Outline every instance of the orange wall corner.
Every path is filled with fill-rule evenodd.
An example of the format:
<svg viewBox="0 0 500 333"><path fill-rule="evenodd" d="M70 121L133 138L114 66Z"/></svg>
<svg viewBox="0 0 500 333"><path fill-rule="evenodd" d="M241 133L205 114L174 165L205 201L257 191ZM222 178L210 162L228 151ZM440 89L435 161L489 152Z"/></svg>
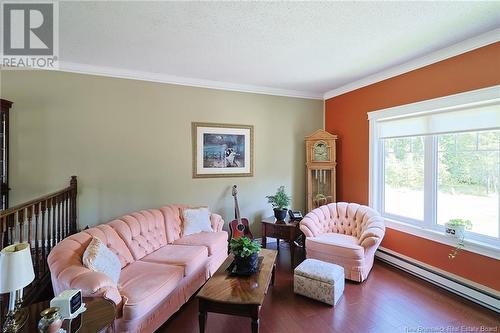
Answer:
<svg viewBox="0 0 500 333"><path fill-rule="evenodd" d="M341 95L328 99L325 103L325 130L339 136L337 151L337 200L368 204L369 162L369 127L367 113L372 111L488 87L500 84L500 41L462 54ZM450 248L446 245L390 229L382 245L392 250L441 269L500 291L500 280L492 278L500 276L500 261L465 251L450 262L447 258ZM440 254L438 259L435 254Z"/></svg>

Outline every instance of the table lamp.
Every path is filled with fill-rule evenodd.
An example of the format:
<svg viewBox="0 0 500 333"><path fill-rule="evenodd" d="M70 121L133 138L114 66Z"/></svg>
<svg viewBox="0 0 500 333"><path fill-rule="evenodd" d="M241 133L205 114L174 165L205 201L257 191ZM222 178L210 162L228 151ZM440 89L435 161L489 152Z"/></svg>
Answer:
<svg viewBox="0 0 500 333"><path fill-rule="evenodd" d="M0 253L0 294L6 293L10 293L9 298L9 306L7 315L2 332L17 332L23 327L28 317L28 311L22 307L23 289L33 281L35 277L32 262L30 247L29 243L20 243L3 248Z"/></svg>

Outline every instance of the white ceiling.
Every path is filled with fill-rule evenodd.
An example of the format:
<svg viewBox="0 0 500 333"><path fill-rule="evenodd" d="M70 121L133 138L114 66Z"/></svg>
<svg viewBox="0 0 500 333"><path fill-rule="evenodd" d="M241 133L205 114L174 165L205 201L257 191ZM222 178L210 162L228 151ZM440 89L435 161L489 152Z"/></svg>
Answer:
<svg viewBox="0 0 500 333"><path fill-rule="evenodd" d="M347 85L353 82L494 29L500 27L500 2L231 2L67 2L60 2L60 52L61 68L65 70L144 78L160 81L243 90L309 97L323 97L324 93Z"/></svg>

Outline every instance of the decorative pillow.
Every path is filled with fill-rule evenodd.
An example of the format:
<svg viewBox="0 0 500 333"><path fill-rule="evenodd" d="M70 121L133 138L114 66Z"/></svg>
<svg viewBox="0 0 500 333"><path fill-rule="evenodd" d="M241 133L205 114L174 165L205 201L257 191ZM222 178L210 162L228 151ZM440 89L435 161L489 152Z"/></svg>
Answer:
<svg viewBox="0 0 500 333"><path fill-rule="evenodd" d="M121 271L121 264L119 259L99 238L93 237L91 241L87 247L83 255L82 261L84 266L94 271L103 273L107 275L116 283L118 283Z"/></svg>
<svg viewBox="0 0 500 333"><path fill-rule="evenodd" d="M213 232L210 221L210 210L206 207L202 207L200 208L187 208L183 209L182 213L183 221L183 236L185 236L205 231L206 232Z"/></svg>

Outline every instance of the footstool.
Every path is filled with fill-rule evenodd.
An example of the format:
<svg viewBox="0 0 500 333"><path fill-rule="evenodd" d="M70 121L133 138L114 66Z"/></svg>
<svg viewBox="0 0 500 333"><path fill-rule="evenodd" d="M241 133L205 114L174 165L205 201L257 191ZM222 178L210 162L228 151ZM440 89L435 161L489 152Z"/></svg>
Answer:
<svg viewBox="0 0 500 333"><path fill-rule="evenodd" d="M333 306L337 303L343 293L344 287L344 271L343 267L335 264L329 263L314 259L306 259L294 269L294 292L301 295L329 304Z"/></svg>

